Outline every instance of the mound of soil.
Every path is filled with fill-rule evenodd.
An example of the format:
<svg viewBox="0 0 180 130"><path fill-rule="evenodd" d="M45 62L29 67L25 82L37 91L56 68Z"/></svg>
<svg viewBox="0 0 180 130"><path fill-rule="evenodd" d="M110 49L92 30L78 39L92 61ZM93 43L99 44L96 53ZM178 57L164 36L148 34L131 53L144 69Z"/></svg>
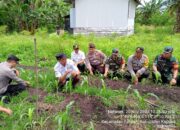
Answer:
<svg viewBox="0 0 180 130"><path fill-rule="evenodd" d="M161 97L166 98L164 99L169 99L176 102L180 102L180 89L179 87L175 87L171 88L163 86L148 85L144 85L138 84L140 85L134 85L133 84L132 89L137 89L140 93L144 94L149 93L153 93L158 96ZM107 86L111 88L112 89L127 89L130 84L129 84L126 82L122 81L118 81L106 80L106 82Z"/></svg>
<svg viewBox="0 0 180 130"><path fill-rule="evenodd" d="M101 121L105 120L110 121L115 119L113 116L108 114L107 110L119 110L119 108L109 108L104 105L100 99L100 98L93 96L89 96L77 94L66 94L60 93L58 94L64 97L65 97L63 101L56 104L54 104L44 103L44 99L46 95L47 97L47 93L41 89L28 88L30 89L28 89L30 96L36 96L38 91L39 99L39 100L37 103L37 108L36 108L39 115L40 115L44 112L48 112L50 114L54 114L65 110L67 105L72 101L74 101L74 103L71 109L71 114L74 120L78 122L89 124L92 120L95 128L95 130L128 130L135 129L142 130L146 128L145 125L133 125L110 123L104 123Z"/></svg>
<svg viewBox="0 0 180 130"><path fill-rule="evenodd" d="M47 92L44 91L44 90L37 88L28 88L28 90L30 98L28 99L33 100L31 98L34 96L38 96L38 101L41 102L45 99L43 98L48 95ZM33 102L33 101L32 100L32 102Z"/></svg>
<svg viewBox="0 0 180 130"><path fill-rule="evenodd" d="M106 112L106 108L99 98L97 97L90 96L86 96L78 94L65 94L59 93L62 94L60 95L65 97L64 101L63 101L58 104L52 104L44 103L44 99L46 95L47 97L47 93L41 89L39 89L29 88L28 91L31 97L33 96L37 96L38 93L38 110L41 111L57 112L65 109L68 104L72 101L74 101L75 102L73 106L77 107L80 111L81 115L80 115L82 119L83 122L88 122L92 120L92 119L97 121L108 118L109 117L105 114Z"/></svg>
<svg viewBox="0 0 180 130"><path fill-rule="evenodd" d="M140 84L136 85L131 85L132 90L133 89L137 89L141 94L153 93L158 96L161 97L163 97L165 99L169 99L176 102L180 102L180 87L174 87L170 88L165 86L156 85L156 84L151 85L147 84L141 85L143 84ZM123 89L127 89L130 84L129 82L120 80L113 80L105 79L106 86L114 90ZM102 81L100 79L93 77L88 77L89 79L89 85L91 86L102 87Z"/></svg>

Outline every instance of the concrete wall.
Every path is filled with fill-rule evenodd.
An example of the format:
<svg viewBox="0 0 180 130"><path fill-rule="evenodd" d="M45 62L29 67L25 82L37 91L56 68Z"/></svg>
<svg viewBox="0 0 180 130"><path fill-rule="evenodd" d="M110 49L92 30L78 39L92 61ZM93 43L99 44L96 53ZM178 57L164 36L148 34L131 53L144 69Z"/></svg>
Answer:
<svg viewBox="0 0 180 130"><path fill-rule="evenodd" d="M76 0L75 6L76 18L76 27L82 27L105 28L126 28L127 26L128 7L128 0Z"/></svg>
<svg viewBox="0 0 180 130"><path fill-rule="evenodd" d="M134 30L134 25L135 21L134 23L135 19L135 12L137 4L134 0L130 0L129 3L129 7L128 20L128 30Z"/></svg>
<svg viewBox="0 0 180 130"><path fill-rule="evenodd" d="M74 34L82 33L83 34L95 33L100 34L109 34L116 33L121 35L125 35L132 34L134 30L134 21L136 2L133 1L135 0L76 0L75 3L75 9L72 9L70 15L71 13L71 27L74 28Z"/></svg>

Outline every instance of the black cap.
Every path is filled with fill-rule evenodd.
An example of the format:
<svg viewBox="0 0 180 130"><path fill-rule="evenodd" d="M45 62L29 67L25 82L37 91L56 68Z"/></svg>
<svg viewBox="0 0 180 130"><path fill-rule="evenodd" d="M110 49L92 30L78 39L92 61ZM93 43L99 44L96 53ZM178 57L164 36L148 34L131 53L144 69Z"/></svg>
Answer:
<svg viewBox="0 0 180 130"><path fill-rule="evenodd" d="M144 48L142 47L138 47L137 46L136 51L140 51L144 52Z"/></svg>
<svg viewBox="0 0 180 130"><path fill-rule="evenodd" d="M116 48L115 47L112 51L112 53L119 53L119 50Z"/></svg>
<svg viewBox="0 0 180 130"><path fill-rule="evenodd" d="M58 54L55 56L57 60L60 60L64 58L67 58L65 54L63 53L59 53L61 54Z"/></svg>
<svg viewBox="0 0 180 130"><path fill-rule="evenodd" d="M173 52L173 48L170 46L168 46L164 48L164 53L172 53Z"/></svg>
<svg viewBox="0 0 180 130"><path fill-rule="evenodd" d="M7 59L7 61L17 61L15 62L19 63L20 59L14 55L9 55Z"/></svg>

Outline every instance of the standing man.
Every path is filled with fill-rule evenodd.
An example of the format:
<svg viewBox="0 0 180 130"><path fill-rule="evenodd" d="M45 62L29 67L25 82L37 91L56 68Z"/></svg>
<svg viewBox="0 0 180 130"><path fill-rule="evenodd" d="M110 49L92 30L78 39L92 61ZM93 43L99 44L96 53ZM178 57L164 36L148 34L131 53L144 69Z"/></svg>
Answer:
<svg viewBox="0 0 180 130"><path fill-rule="evenodd" d="M24 91L29 84L27 81L25 81L18 77L19 75L19 73L15 68L19 62L20 59L17 57L13 55L9 55L11 56L8 56L7 61L2 63L0 63L0 97L5 96L14 96L23 91ZM14 81L18 83L19 84L11 84L12 81Z"/></svg>
<svg viewBox="0 0 180 130"><path fill-rule="evenodd" d="M104 74L105 70L105 64L106 58L105 54L98 50L96 50L96 48L94 44L92 43L90 43L89 46L89 51L86 57L86 64L89 71L91 75L94 75L95 72L100 72L98 73Z"/></svg>
<svg viewBox="0 0 180 130"><path fill-rule="evenodd" d="M144 48L142 47L137 47L136 50L135 54L130 56L128 59L128 65L127 63L128 70L125 75L126 78L130 80L130 78L135 85L144 78L148 78L149 77L149 73L148 66L149 62L148 58L144 53L143 55L144 51Z"/></svg>
<svg viewBox="0 0 180 130"><path fill-rule="evenodd" d="M176 85L177 81L178 71L178 63L175 57L173 55L172 57L173 48L169 46L168 46L164 48L164 50L163 54L161 54L157 56L156 57L154 61L153 68L153 75L152 75L154 80L158 81L162 81L164 83L169 83L171 85Z"/></svg>
<svg viewBox="0 0 180 130"><path fill-rule="evenodd" d="M59 89L57 90L61 91L66 83L66 82L70 80L71 77L72 79L72 85L74 89L75 86L79 81L80 72L79 71L77 67L78 66L75 66L73 61L69 59L67 59L66 55L62 53L57 55L56 54L56 58L58 62L57 63L54 68L56 78L58 79L59 85Z"/></svg>
<svg viewBox="0 0 180 130"><path fill-rule="evenodd" d="M74 61L75 65L77 66L80 71L80 72L84 72L85 70L85 56L84 51L83 53L80 49L79 51L79 47L76 43L74 46L73 44L73 50L74 50L71 54L71 60Z"/></svg>
<svg viewBox="0 0 180 130"><path fill-rule="evenodd" d="M112 50L112 54L106 61L105 66L105 70L104 77L108 77L107 76L112 78L115 77L122 78L124 73L125 64L125 60L124 57L119 54L119 50L115 48L115 49Z"/></svg>

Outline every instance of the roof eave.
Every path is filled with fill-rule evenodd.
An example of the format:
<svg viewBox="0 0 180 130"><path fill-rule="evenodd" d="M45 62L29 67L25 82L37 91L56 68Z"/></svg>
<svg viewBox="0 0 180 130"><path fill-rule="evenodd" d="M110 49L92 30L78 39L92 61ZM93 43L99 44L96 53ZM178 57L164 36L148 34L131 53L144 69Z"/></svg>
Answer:
<svg viewBox="0 0 180 130"><path fill-rule="evenodd" d="M66 2L70 2L70 3L76 0L63 0ZM141 4L141 1L139 0L134 0L139 4Z"/></svg>

